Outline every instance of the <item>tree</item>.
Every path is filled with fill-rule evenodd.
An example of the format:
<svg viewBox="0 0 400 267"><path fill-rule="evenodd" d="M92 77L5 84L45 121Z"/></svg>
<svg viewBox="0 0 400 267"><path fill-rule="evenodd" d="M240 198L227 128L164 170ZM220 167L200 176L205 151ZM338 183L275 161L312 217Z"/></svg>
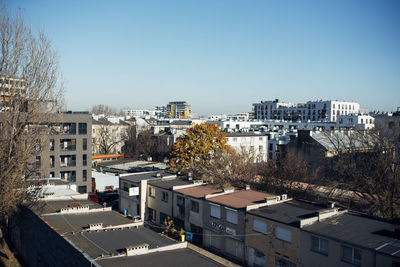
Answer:
<svg viewBox="0 0 400 267"><path fill-rule="evenodd" d="M96 129L96 134L94 138L94 142L93 145L96 146L97 150L100 154L110 154L120 152L119 150L121 150L119 146L121 144L128 138L128 132L129 130L127 126L123 126L116 124L112 124L106 120L101 122L101 124Z"/></svg>
<svg viewBox="0 0 400 267"><path fill-rule="evenodd" d="M353 195L367 204L368 210L371 214L394 219L400 219L400 132L398 127L385 131L378 129L367 131L351 131L344 134L340 132L326 135L335 148L333 160L333 165L331 169L331 186L336 187L353 192Z"/></svg>
<svg viewBox="0 0 400 267"><path fill-rule="evenodd" d="M185 134L177 138L176 142L172 147L169 156L169 166L171 171L187 173L194 162L201 164L207 161L213 153L220 149L223 150L228 148L226 137L218 125L209 123L202 123L187 129Z"/></svg>
<svg viewBox="0 0 400 267"><path fill-rule="evenodd" d="M32 200L34 196L28 189L28 183L25 178L30 178L36 171L35 166L29 163L35 158L36 150L46 143L46 135L49 129L48 125L57 120L55 112L62 102L62 84L59 78L57 56L45 34L41 31L36 33L25 24L21 14L10 14L4 5L0 9L0 113L0 232L0 236L7 233L8 218L16 211L21 204Z"/></svg>
<svg viewBox="0 0 400 267"><path fill-rule="evenodd" d="M108 116L109 115L119 115L122 113L120 112L119 112L113 107L106 105L102 104L98 104L98 105L93 106L91 112L92 114L96 114L98 115L103 114Z"/></svg>
<svg viewBox="0 0 400 267"><path fill-rule="evenodd" d="M212 184L220 185L221 187L232 186L242 187L247 184L253 182L256 174L256 168L254 163L255 159L254 153L249 152L243 149L238 152L232 148L229 149L219 150L212 154L211 154L208 160L203 162L194 162L190 168L194 178L202 180Z"/></svg>

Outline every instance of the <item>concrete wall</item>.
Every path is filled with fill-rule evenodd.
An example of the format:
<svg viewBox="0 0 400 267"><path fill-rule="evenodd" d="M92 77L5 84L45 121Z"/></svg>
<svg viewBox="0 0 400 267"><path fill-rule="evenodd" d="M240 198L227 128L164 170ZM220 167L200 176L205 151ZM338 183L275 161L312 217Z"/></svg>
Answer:
<svg viewBox="0 0 400 267"><path fill-rule="evenodd" d="M343 243L337 240L330 239L325 237L318 236L305 231L301 231L301 235L300 241L302 245L300 248L300 252L303 266L320 266L329 267L346 266L350 267L355 265L342 261L342 250L341 246L342 244L350 247L354 247L361 250L361 266L365 267L382 266L380 265L375 265L374 251L365 249L349 244ZM311 250L311 236L328 240L328 255L321 254L317 252Z"/></svg>
<svg viewBox="0 0 400 267"><path fill-rule="evenodd" d="M246 261L249 262L250 258L253 257L251 248L256 249L263 252L266 256L264 264L267 266L275 266L275 257L279 257L296 264L297 266L301 266L300 253L299 249L300 245L300 230L297 228L273 221L257 216L250 214L245 215L247 219L246 226L246 233L256 235L250 235L246 236ZM275 227L278 226L291 230L292 234L291 236L292 241L291 243L275 238ZM267 234L263 234L253 231L253 219L264 220L267 224ZM312 265L303 265L306 266L314 266Z"/></svg>
<svg viewBox="0 0 400 267"><path fill-rule="evenodd" d="M31 210L24 208L21 212L15 215L10 222L10 229L13 243L20 256L21 256L26 264L33 267L40 266L90 266L90 261L86 258L72 245L66 240L58 234L36 215Z"/></svg>
<svg viewBox="0 0 400 267"><path fill-rule="evenodd" d="M172 191L164 189L148 184L147 185L147 192L149 192L149 188L151 187L154 193L154 196L150 196L147 194L146 200L147 198L146 207L147 207L151 208L156 211L156 218L154 218L154 221L159 224L163 224L163 223L160 219L160 212L161 212L171 217L173 216L172 211L173 194ZM162 198L163 192L165 192L168 196L166 201L165 202Z"/></svg>

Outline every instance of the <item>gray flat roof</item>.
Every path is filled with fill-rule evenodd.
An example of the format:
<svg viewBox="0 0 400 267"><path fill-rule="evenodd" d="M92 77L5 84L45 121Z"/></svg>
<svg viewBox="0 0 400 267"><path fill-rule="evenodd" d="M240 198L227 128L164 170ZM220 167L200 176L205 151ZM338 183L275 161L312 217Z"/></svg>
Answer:
<svg viewBox="0 0 400 267"><path fill-rule="evenodd" d="M396 225L383 220L362 214L352 213L347 213L337 216L332 217L302 228L309 232L318 234L319 235L339 240L362 247L369 248L376 248L388 242L394 241L394 230Z"/></svg>
<svg viewBox="0 0 400 267"><path fill-rule="evenodd" d="M326 209L326 207L321 207L320 205L316 205L309 203L297 201L290 201L282 203L263 207L253 210L248 211L248 213L259 216L264 218L269 219L289 225L298 226L298 221L302 219L310 217L315 216L317 211Z"/></svg>
<svg viewBox="0 0 400 267"><path fill-rule="evenodd" d="M211 259L200 254L190 249L186 248L187 249L180 249L169 251L154 253L143 255L116 258L112 259L104 259L95 261L102 266L144 266L162 266L191 267L225 266L216 262Z"/></svg>
<svg viewBox="0 0 400 267"><path fill-rule="evenodd" d="M177 178L171 179L166 178L168 179L153 180L148 182L148 184L161 188L169 190L173 188L173 186L175 186L193 184L193 181L189 181L186 177L181 177Z"/></svg>
<svg viewBox="0 0 400 267"><path fill-rule="evenodd" d="M61 233L76 231L81 231L88 227L89 224L98 223L103 223L103 227L112 225L114 226L123 224L132 223L133 221L127 218L116 212L112 211L106 211L104 212L97 212L78 214L70 214L44 215L43 218L51 225Z"/></svg>
<svg viewBox="0 0 400 267"><path fill-rule="evenodd" d="M139 228L107 230L107 231L100 230L97 232L94 231L90 232L84 232L73 234L64 235L65 238L69 240L83 252L88 254L93 259L103 254L106 255L116 254L122 252L126 246L139 245L145 243L149 244L149 249L170 245L175 243L175 242L162 236L159 234L145 227L139 227Z"/></svg>
<svg viewBox="0 0 400 267"><path fill-rule="evenodd" d="M82 200L78 199L75 200L73 199L69 200L57 200L43 201L39 201L33 205L31 209L37 214L41 214L52 213L58 212L61 208L67 208L69 204L75 203L79 203L81 207L82 206L89 206L91 210L92 209L97 208L102 208L103 206L90 200L86 199Z"/></svg>
<svg viewBox="0 0 400 267"><path fill-rule="evenodd" d="M138 174L134 174L120 177L121 180L126 180L126 181L138 183L143 180L158 179L160 179L164 177L173 176L173 174L168 173L164 173L157 171L151 171L153 172ZM155 174L160 173L160 175L158 178Z"/></svg>

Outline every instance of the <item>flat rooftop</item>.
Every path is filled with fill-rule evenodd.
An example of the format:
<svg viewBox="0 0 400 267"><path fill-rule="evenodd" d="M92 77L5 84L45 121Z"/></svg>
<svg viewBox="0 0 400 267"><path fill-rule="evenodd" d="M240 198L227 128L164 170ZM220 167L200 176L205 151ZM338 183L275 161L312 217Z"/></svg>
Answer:
<svg viewBox="0 0 400 267"><path fill-rule="evenodd" d="M123 180L136 183L140 183L140 181L145 180L155 179L159 179L167 177L171 177L171 180L174 175L175 177L177 176L173 174L160 172L156 171L151 171L153 172L143 173L133 174L120 177L121 180ZM160 176L156 176L159 172Z"/></svg>
<svg viewBox="0 0 400 267"><path fill-rule="evenodd" d="M189 181L186 177L178 177L176 178L167 178L156 180L152 180L147 183L150 185L151 185L168 190L172 189L174 186L187 185L193 184L193 181Z"/></svg>
<svg viewBox="0 0 400 267"><path fill-rule="evenodd" d="M41 217L61 233L85 230L89 224L99 223L103 223L103 227L108 226L113 226L131 223L134 222L130 219L129 219L114 211L106 211L102 212L83 213L77 214L64 214L44 215Z"/></svg>
<svg viewBox="0 0 400 267"><path fill-rule="evenodd" d="M40 214L54 213L60 211L61 208L66 208L69 206L67 205L78 203L82 206L89 206L90 209L100 208L104 207L103 206L87 199L84 200L78 199L75 200L73 199L69 200L55 200L43 201L39 201L33 205L32 210L37 214L42 215Z"/></svg>
<svg viewBox="0 0 400 267"><path fill-rule="evenodd" d="M248 211L248 213L254 215L275 221L290 225L296 226L299 220L311 217L316 216L318 211L324 210L328 209L320 205L294 200L292 200L287 202L261 207L260 208Z"/></svg>
<svg viewBox="0 0 400 267"><path fill-rule="evenodd" d="M106 230L108 231L103 230L88 232L84 232L73 234L64 235L64 237L70 241L84 253L87 253L90 257L94 259L102 255L108 255L121 253L127 246L139 245L145 243L149 244L149 249L175 244L175 242L162 236L159 234L145 227L138 227L140 228Z"/></svg>
<svg viewBox="0 0 400 267"><path fill-rule="evenodd" d="M222 205L234 208L244 208L250 205L263 203L265 202L265 198L275 196L273 195L253 190L239 190L241 191L237 191L216 197L208 198L208 201L211 202Z"/></svg>
<svg viewBox="0 0 400 267"><path fill-rule="evenodd" d="M206 195L218 193L222 193L223 191L223 189L213 185L198 185L200 186L196 186L182 189L177 189L173 191L189 196L196 198L204 198Z"/></svg>
<svg viewBox="0 0 400 267"><path fill-rule="evenodd" d="M397 240L394 237L394 230L396 225L383 220L362 214L350 212L335 216L302 228L303 230L321 235L327 237L337 239L366 248L376 248L388 242Z"/></svg>
<svg viewBox="0 0 400 267"><path fill-rule="evenodd" d="M225 266L216 262L211 259L200 254L190 249L186 248L187 249L180 249L168 251L135 256L114 258L115 259L103 259L96 261L100 265L105 267L120 266L144 266L142 267L150 266L148 267L159 266L194 267L202 267Z"/></svg>

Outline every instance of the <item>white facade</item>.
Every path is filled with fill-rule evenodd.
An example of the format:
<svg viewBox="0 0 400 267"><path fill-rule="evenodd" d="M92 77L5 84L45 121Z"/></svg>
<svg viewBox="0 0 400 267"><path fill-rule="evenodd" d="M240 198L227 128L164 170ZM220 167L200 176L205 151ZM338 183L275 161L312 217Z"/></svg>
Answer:
<svg viewBox="0 0 400 267"><path fill-rule="evenodd" d="M255 153L255 162L263 162L267 161L268 157L268 137L265 135L250 134L238 133L227 134L227 141L228 145L232 146L235 150L239 152L242 150Z"/></svg>
<svg viewBox="0 0 400 267"><path fill-rule="evenodd" d="M367 115L356 114L354 115L341 115L337 117L337 122L336 120L337 128L354 128L360 130L366 130L374 128L375 124L375 118L371 116Z"/></svg>
<svg viewBox="0 0 400 267"><path fill-rule="evenodd" d="M294 105L289 103L278 102L277 100L272 101L260 101L262 102L253 104L255 115L255 119L260 120L272 120L299 121L304 121L336 122L338 116L343 115L358 114L360 111L360 106L357 102L335 101L308 101L307 103Z"/></svg>

